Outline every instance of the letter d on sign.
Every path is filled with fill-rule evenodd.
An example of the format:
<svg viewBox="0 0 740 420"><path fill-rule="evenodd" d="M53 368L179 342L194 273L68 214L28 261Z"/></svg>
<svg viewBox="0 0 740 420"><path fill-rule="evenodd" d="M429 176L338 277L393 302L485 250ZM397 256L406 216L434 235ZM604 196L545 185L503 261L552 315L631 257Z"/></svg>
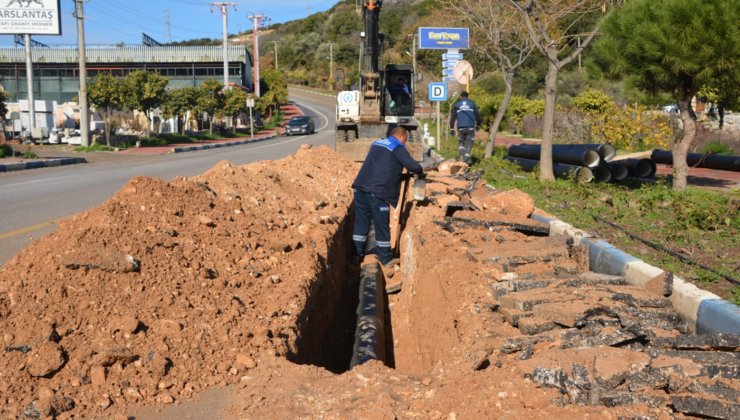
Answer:
<svg viewBox="0 0 740 420"><path fill-rule="evenodd" d="M444 83L432 83L429 85L430 101L443 101L447 100L447 85Z"/></svg>

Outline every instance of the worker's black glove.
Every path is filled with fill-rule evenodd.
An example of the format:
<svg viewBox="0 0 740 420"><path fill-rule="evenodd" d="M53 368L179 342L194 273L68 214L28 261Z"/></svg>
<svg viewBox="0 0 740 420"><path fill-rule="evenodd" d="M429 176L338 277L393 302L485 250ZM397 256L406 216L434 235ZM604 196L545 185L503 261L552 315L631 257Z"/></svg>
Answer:
<svg viewBox="0 0 740 420"><path fill-rule="evenodd" d="M427 175L425 172L423 172L417 175L418 179L425 179Z"/></svg>
<svg viewBox="0 0 740 420"><path fill-rule="evenodd" d="M450 130L450 135L454 136L455 134L455 130L453 129Z"/></svg>
<svg viewBox="0 0 740 420"><path fill-rule="evenodd" d="M476 132L479 132L480 130L480 126L476 126L475 129Z"/></svg>

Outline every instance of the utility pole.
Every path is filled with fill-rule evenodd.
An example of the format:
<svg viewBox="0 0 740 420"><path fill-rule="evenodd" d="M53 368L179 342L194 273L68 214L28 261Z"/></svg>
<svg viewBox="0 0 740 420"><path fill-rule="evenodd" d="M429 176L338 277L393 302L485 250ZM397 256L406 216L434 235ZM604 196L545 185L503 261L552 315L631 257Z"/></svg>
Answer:
<svg viewBox="0 0 740 420"><path fill-rule="evenodd" d="M229 6L233 6L236 12L236 3L231 3L221 2L219 3L212 3L211 8L211 13L213 13L213 6L215 5L220 10L223 20L223 38L224 72L224 91L229 89L229 68L228 45L228 11Z"/></svg>
<svg viewBox="0 0 740 420"><path fill-rule="evenodd" d="M259 28L262 24L266 23L269 19L263 14L255 14L247 16L253 24L254 48L254 87L255 97L260 97L260 82L259 50Z"/></svg>
<svg viewBox="0 0 740 420"><path fill-rule="evenodd" d="M333 43L329 43L330 47L330 58L329 56L330 62L330 76L329 80L330 90L334 86L333 73Z"/></svg>
<svg viewBox="0 0 740 420"><path fill-rule="evenodd" d="M310 16L311 14L311 5L309 1L308 5L307 10L308 8L308 15L306 16Z"/></svg>
<svg viewBox="0 0 740 420"><path fill-rule="evenodd" d="M165 12L166 18L166 23L165 40L165 44L168 44L173 42L172 32L171 29L170 11L168 8Z"/></svg>
<svg viewBox="0 0 740 420"><path fill-rule="evenodd" d="M84 147L90 147L89 134L89 108L87 99L86 86L87 71L86 68L86 53L84 29L84 20L86 17L83 13L83 3L89 0L75 0L76 4L76 12L74 16L77 20L78 37L79 63L80 93L79 92L81 144Z"/></svg>
<svg viewBox="0 0 740 420"><path fill-rule="evenodd" d="M271 41L274 43L275 53L275 66L276 70L279 70L278 53L278 49L277 44L282 42L280 41Z"/></svg>
<svg viewBox="0 0 740 420"><path fill-rule="evenodd" d="M29 34L25 34L26 65L26 72L28 96L27 96L29 107L29 131L32 137L35 126L35 108L33 74L33 61L31 45L31 38Z"/></svg>

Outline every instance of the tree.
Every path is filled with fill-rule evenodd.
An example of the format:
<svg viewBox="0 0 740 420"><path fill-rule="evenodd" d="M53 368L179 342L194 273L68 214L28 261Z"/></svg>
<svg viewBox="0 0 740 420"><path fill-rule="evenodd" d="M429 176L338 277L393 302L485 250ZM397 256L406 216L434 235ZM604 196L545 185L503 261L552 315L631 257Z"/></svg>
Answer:
<svg viewBox="0 0 740 420"><path fill-rule="evenodd" d="M87 84L86 89L89 103L99 112L103 114L105 125L106 146L111 146L110 139L110 119L112 111L117 110L121 110L124 106L125 101L128 95L127 90L123 82L108 73L100 73L91 81Z"/></svg>
<svg viewBox="0 0 740 420"><path fill-rule="evenodd" d="M213 134L213 122L214 116L216 116L223 112L224 106L224 98L222 94L224 84L214 79L207 79L199 89L198 101L199 109L208 114L210 130L210 134Z"/></svg>
<svg viewBox="0 0 740 420"><path fill-rule="evenodd" d="M471 42L474 49L482 53L500 69L505 85L505 92L503 100L490 127L489 134L489 141L486 147L485 157L490 158L493 153L495 139L501 123L506 113L513 90L513 80L516 69L525 62L533 50L533 44L527 33L522 21L522 17L511 5L507 0L448 0L446 8L472 27L473 38Z"/></svg>
<svg viewBox="0 0 740 420"><path fill-rule="evenodd" d="M653 91L660 90L672 93L678 104L680 118L683 123L683 131L672 147L674 173L673 188L679 191L685 190L688 171L686 156L696 133L696 115L691 105L692 100L698 91L718 80L740 80L740 44L736 43L740 35L740 0L634 0L624 5L623 9L609 17L603 23L604 37L597 44L597 52L604 58L612 75L627 77L630 82L640 88Z"/></svg>
<svg viewBox="0 0 740 420"><path fill-rule="evenodd" d="M282 70L269 69L261 74L261 88L262 96L258 98L255 104L258 111L263 114L270 113L270 119L272 119L273 112L279 105L287 102L289 98L285 74Z"/></svg>
<svg viewBox="0 0 740 420"><path fill-rule="evenodd" d="M0 120L5 121L8 111L7 104L7 100L11 98L12 96L10 93L0 88Z"/></svg>
<svg viewBox="0 0 740 420"><path fill-rule="evenodd" d="M540 163L540 181L555 181L552 166L552 151L554 116L556 108L558 75L561 69L574 61L591 42L598 31L598 25L592 31L581 31L574 29L591 13L601 9L605 3L595 0L508 0L518 11L521 15L528 33L535 47L544 55L548 63L548 69L545 81L545 110L543 119L542 140ZM569 41L585 36L585 40L581 43L580 47L573 47Z"/></svg>
<svg viewBox="0 0 740 420"><path fill-rule="evenodd" d="M162 112L166 118L178 117L182 122L182 128L181 133L185 135L186 119L188 112L194 113L198 110L199 89L194 87L183 87L166 92L162 107Z"/></svg>
<svg viewBox="0 0 740 420"><path fill-rule="evenodd" d="M246 102L249 96L245 91L239 88L233 88L226 91L224 99L224 115L229 116L232 120L232 131L234 131L236 126L233 120L235 118L240 114L248 112Z"/></svg>
<svg viewBox="0 0 740 420"><path fill-rule="evenodd" d="M151 118L152 111L160 106L165 96L166 89L169 83L169 78L163 77L159 73L145 70L140 70L129 73L123 83L126 93L124 104L128 108L142 112L148 120L146 131L147 138L150 136Z"/></svg>

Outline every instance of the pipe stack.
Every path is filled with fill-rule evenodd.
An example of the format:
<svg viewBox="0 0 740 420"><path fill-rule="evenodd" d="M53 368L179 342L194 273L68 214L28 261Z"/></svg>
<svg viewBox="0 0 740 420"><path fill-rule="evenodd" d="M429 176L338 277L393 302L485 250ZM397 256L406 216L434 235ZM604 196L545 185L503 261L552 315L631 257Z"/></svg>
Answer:
<svg viewBox="0 0 740 420"><path fill-rule="evenodd" d="M610 144L597 144L553 145L552 151L553 167L554 174L558 177L567 177L572 173L576 175L581 182L589 182L593 180L598 183L619 182L629 177L648 178L654 176L656 169L655 164L649 159L631 159L615 162L609 162L616 157L616 149ZM517 164L527 171L533 171L539 162L542 147L538 145L522 144L511 146L508 151L509 155L506 159Z"/></svg>

